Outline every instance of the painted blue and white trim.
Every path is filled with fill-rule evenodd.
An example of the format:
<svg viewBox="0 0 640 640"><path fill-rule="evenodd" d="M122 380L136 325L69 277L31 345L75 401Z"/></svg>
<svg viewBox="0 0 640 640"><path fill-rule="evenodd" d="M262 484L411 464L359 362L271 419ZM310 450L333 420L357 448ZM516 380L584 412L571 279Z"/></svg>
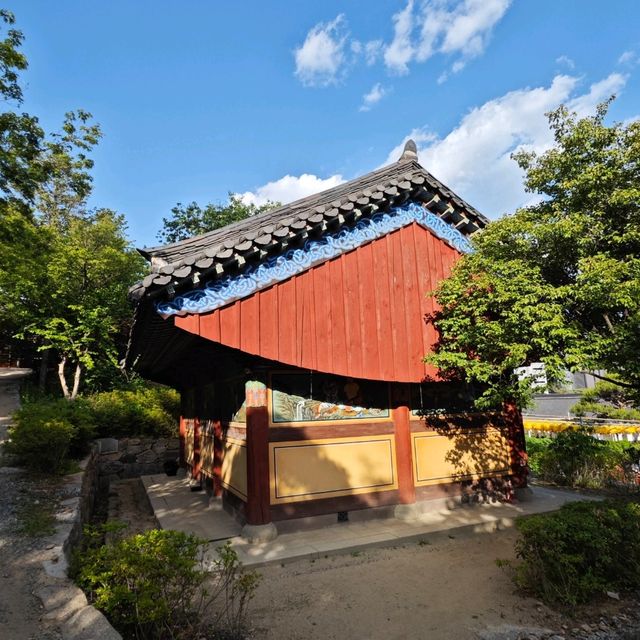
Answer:
<svg viewBox="0 0 640 640"><path fill-rule="evenodd" d="M360 221L353 227L334 234L328 234L317 240L308 240L301 248L288 251L254 267L249 267L242 273L207 282L204 287L187 292L169 301L156 303L156 311L165 318L173 315L198 314L210 312L305 271L312 267L415 222L427 229L462 253L472 252L471 244L462 233L422 206L412 203Z"/></svg>

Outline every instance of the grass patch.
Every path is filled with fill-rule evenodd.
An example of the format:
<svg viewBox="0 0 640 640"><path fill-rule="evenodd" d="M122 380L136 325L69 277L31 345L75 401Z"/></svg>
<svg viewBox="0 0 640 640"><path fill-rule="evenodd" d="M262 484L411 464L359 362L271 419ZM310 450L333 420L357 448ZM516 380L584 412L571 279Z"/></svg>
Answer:
<svg viewBox="0 0 640 640"><path fill-rule="evenodd" d="M52 535L55 531L55 506L52 502L30 501L21 504L16 511L18 531L22 534L34 538L38 538Z"/></svg>

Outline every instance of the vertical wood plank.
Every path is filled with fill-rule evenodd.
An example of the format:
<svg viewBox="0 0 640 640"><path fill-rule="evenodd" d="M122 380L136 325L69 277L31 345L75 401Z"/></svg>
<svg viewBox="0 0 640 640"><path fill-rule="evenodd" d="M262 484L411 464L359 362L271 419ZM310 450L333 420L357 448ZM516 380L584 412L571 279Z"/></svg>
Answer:
<svg viewBox="0 0 640 640"><path fill-rule="evenodd" d="M428 235L431 234L419 225L416 225L415 232L416 254L417 257L416 264L418 275L418 288L420 292L420 319L423 349L423 355L427 355L432 349L435 333L432 326L425 321L425 316L430 313L432 305L431 301L432 297L427 295L432 289L431 280L431 276L429 268L429 255ZM423 364L420 373L424 376L427 372L426 365Z"/></svg>
<svg viewBox="0 0 640 640"><path fill-rule="evenodd" d="M394 380L405 381L409 380L409 374L407 344L407 333L405 317L407 311L405 307L404 282L402 251L402 246L399 234L395 232L388 235L390 254L390 287L393 303L393 315L394 365Z"/></svg>
<svg viewBox="0 0 640 640"><path fill-rule="evenodd" d="M237 302L224 307L219 310L220 316L220 322L221 342L224 344L233 348L240 348L240 304Z"/></svg>
<svg viewBox="0 0 640 640"><path fill-rule="evenodd" d="M194 334L199 335L199 320L200 316L196 314L189 314L185 316L176 316L174 322L176 327Z"/></svg>
<svg viewBox="0 0 640 640"><path fill-rule="evenodd" d="M331 289L330 302L331 300L332 332L333 339L331 345L327 346L333 350L333 371L336 373L346 375L348 371L346 331L345 324L343 281L342 275L343 263L340 258L329 261L329 266Z"/></svg>
<svg viewBox="0 0 640 640"><path fill-rule="evenodd" d="M302 281L303 291L304 291L302 305L302 333L301 342L303 346L301 356L301 366L308 369L317 370L317 364L316 337L317 325L316 327L315 294L313 273L310 271L304 274Z"/></svg>
<svg viewBox="0 0 640 640"><path fill-rule="evenodd" d="M259 347L260 342L259 337L260 319L259 310L261 291L240 301L240 348L244 351L248 353L258 354L260 350Z"/></svg>
<svg viewBox="0 0 640 640"><path fill-rule="evenodd" d="M292 278L277 285L278 299L278 343L279 354L277 359L284 363L291 364L295 364L296 360L296 300L295 283Z"/></svg>
<svg viewBox="0 0 640 640"><path fill-rule="evenodd" d="M367 372L374 371L380 371L380 348L381 340L378 334L376 305L375 284L377 277L374 265L372 243L368 243L353 253L357 259L358 269L360 312L360 322L361 334L360 347L362 354L362 376L366 377Z"/></svg>
<svg viewBox="0 0 640 640"><path fill-rule="evenodd" d="M415 240L416 222L398 231L403 249L402 255L403 261L405 317L407 328L407 361L409 379L414 379L422 374L424 368L422 360L425 354L422 336L422 325L421 314L423 293L418 283L417 260Z"/></svg>
<svg viewBox="0 0 640 640"><path fill-rule="evenodd" d="M347 375L357 377L367 377L363 371L362 362L363 340L361 329L360 297L359 276L357 256L357 251L350 251L339 258L343 261L343 278L344 282L343 297L343 304L345 319L345 324L347 359Z"/></svg>
<svg viewBox="0 0 640 640"><path fill-rule="evenodd" d="M317 369L324 371L331 371L333 367L333 353L331 299L332 293L330 275L330 263L325 263L312 270L316 321L315 340Z"/></svg>
<svg viewBox="0 0 640 640"><path fill-rule="evenodd" d="M218 310L200 315L200 335L204 338L217 342L220 342L221 338L220 331L220 314Z"/></svg>
<svg viewBox="0 0 640 640"><path fill-rule="evenodd" d="M388 380L394 380L394 341L392 337L393 330L392 315L393 304L389 285L390 279L390 263L387 237L371 244L373 267L373 274L371 283L374 291L375 307L375 319L376 323L375 332L372 337L376 340L378 345L379 369L381 379Z"/></svg>
<svg viewBox="0 0 640 640"><path fill-rule="evenodd" d="M271 287L262 291L260 297L259 328L259 340L260 354L267 359L278 360L278 342L279 344L278 329L280 320L278 314L278 296L276 287Z"/></svg>

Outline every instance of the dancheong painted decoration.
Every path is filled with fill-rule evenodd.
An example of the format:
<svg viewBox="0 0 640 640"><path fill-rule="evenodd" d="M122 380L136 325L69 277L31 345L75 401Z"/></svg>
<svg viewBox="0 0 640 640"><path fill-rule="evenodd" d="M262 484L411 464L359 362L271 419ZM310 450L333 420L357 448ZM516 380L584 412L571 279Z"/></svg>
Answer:
<svg viewBox="0 0 640 640"><path fill-rule="evenodd" d="M491 490L510 500L526 484L524 444L521 415L511 406L492 414L475 413L473 400L479 389L443 381L423 360L437 342L436 329L425 320L436 308L430 293L463 253L473 250L469 239L489 221L419 165L414 142L409 141L399 161L339 186L211 232L173 244L141 250L150 263L150 274L130 290L136 311L125 364L147 378L179 389L182 396L182 461L194 483L201 485L243 524L276 528L280 521L340 514L371 508L390 511L435 497L461 495L476 489Z"/></svg>

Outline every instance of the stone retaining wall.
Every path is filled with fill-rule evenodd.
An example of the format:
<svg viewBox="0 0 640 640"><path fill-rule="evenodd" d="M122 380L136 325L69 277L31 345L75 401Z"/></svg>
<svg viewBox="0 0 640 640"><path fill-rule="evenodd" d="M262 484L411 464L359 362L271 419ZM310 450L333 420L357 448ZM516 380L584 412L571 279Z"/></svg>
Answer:
<svg viewBox="0 0 640 640"><path fill-rule="evenodd" d="M111 438L103 438L96 441L97 445L100 488L103 488L115 480L131 478L156 473L162 473L165 461L178 459L179 453L179 438L123 438L119 439Z"/></svg>
<svg viewBox="0 0 640 640"><path fill-rule="evenodd" d="M43 604L44 618L59 628L63 640L121 640L121 636L110 624L104 615L87 602L86 596L67 576L68 567L72 552L80 541L83 526L91 520L98 489L107 488L112 481L148 474L162 472L165 460L176 459L179 453L179 439L125 438L121 439L105 438L96 441L89 456L80 463L81 471L64 478L64 498L56 515L56 532L50 539L50 554L44 562L45 577L35 592Z"/></svg>
<svg viewBox="0 0 640 640"><path fill-rule="evenodd" d="M68 566L73 550L80 540L83 525L88 522L93 510L98 483L98 470L99 455L95 446L92 453L80 463L81 471L65 477L63 489L65 497L55 515L57 521L56 532L50 539L50 554L43 563L45 575L35 590L36 596L41 600L44 610L43 619L59 628L62 640L122 640L120 635L111 625L102 613L89 604L84 593L67 577Z"/></svg>

